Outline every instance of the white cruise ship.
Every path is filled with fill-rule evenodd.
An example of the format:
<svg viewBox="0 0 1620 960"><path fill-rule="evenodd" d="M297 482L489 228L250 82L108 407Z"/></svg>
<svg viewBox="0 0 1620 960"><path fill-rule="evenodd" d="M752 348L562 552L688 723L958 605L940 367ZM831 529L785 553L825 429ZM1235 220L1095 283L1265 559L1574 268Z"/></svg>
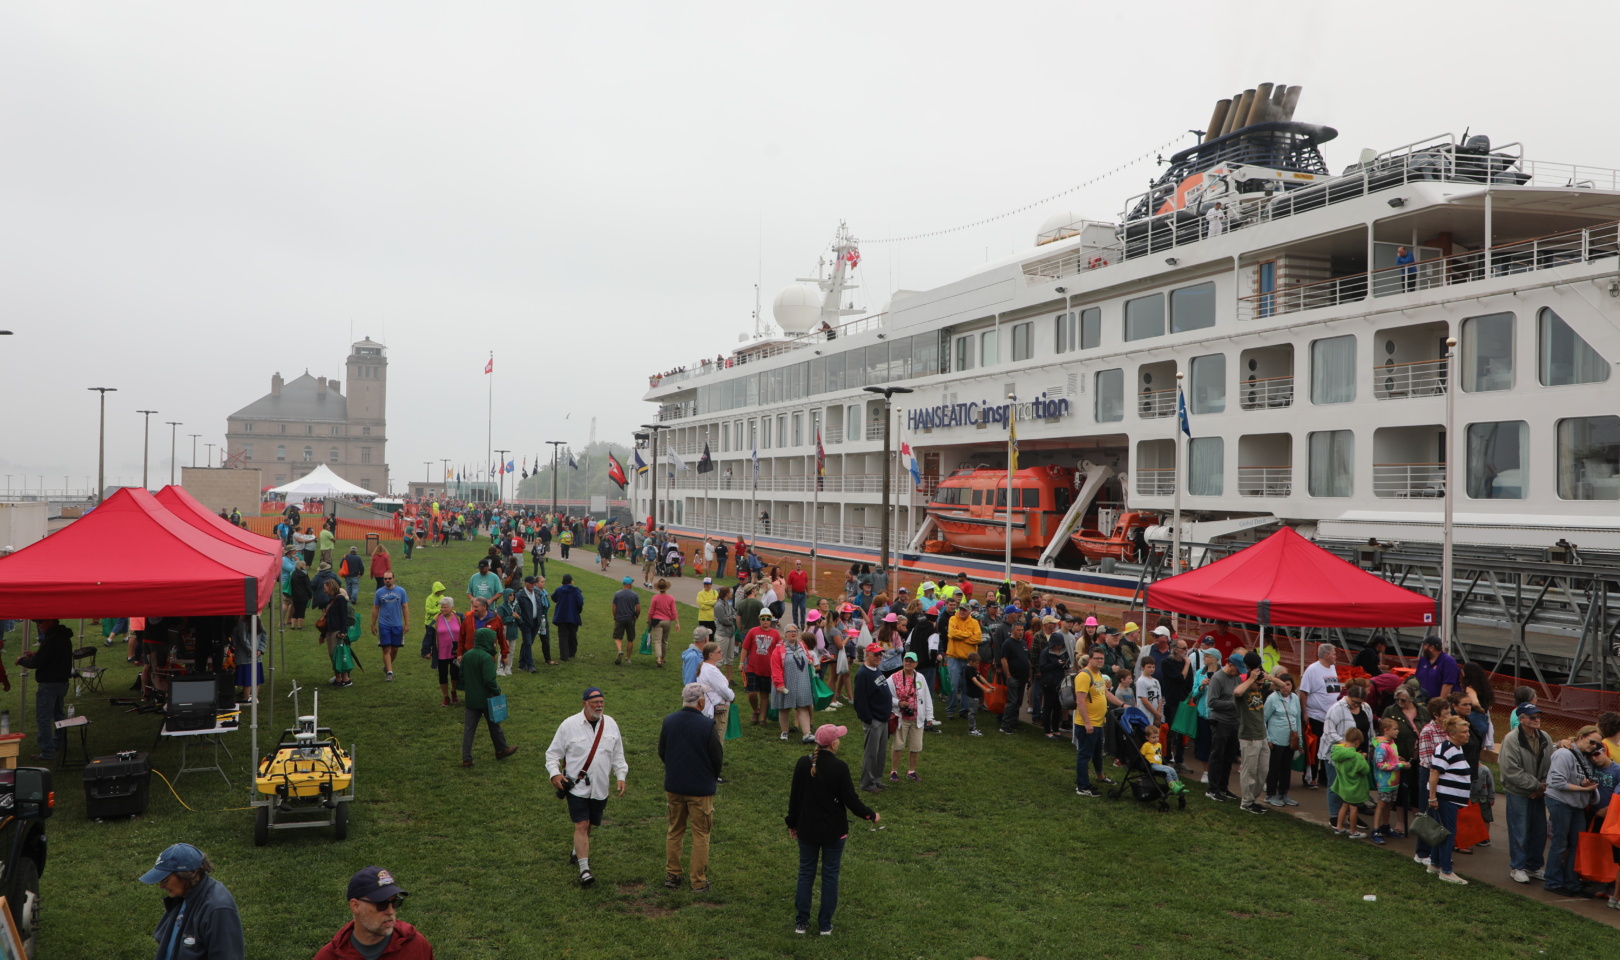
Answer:
<svg viewBox="0 0 1620 960"><path fill-rule="evenodd" d="M1188 542L1253 538L1284 522L1324 542L1437 545L1449 494L1457 549L1539 558L1561 540L1593 553L1620 549L1620 386L1611 369L1620 356L1620 172L1527 157L1519 145L1445 135L1363 155L1332 173L1319 149L1338 135L1332 128L1293 120L1299 88L1264 84L1218 105L1201 142L1177 154L1150 193L1130 199L1117 223L1053 216L1025 251L931 290L898 292L882 312L853 314L846 291L860 243L841 226L819 279L787 288L774 302L781 335L759 338L652 379L646 398L657 404L659 458L672 448L690 469L708 446L717 470L659 477L660 521L685 534L744 535L771 553L807 553L815 541L824 563L876 560L880 538L885 399L864 388L899 385L914 392L893 397L893 549L901 567L1001 578L1003 552L965 550L929 515L968 514L970 492L944 496L939 485L963 468L1007 469L1009 421L1015 415L1019 466L1068 468L1060 501L1014 498L1013 520L1021 531L1062 516L1054 541L1083 528L1105 541L1128 513L1167 524L1178 499ZM1043 587L1127 599L1138 579L1110 559L1090 564L1061 544L1017 559L1015 574ZM985 500L981 525L1000 531L1007 521L1005 480L998 505ZM1190 437L1178 443L1177 377L1184 391ZM645 477L637 488L638 517L653 512ZM1447 425L1454 431L1452 489L1446 489ZM920 484L899 455L902 442L915 454ZM818 430L826 456L817 490Z"/></svg>

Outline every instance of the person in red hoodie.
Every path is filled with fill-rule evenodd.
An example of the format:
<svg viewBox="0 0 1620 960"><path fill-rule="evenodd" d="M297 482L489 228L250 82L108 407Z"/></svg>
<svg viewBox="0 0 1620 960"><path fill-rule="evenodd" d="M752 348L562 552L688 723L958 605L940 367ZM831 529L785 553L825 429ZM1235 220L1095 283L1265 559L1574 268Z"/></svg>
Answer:
<svg viewBox="0 0 1620 960"><path fill-rule="evenodd" d="M808 574L804 571L802 560L794 560L794 569L787 575L787 585L791 601L791 614L793 621L801 630L805 627L806 609L806 600L808 589Z"/></svg>
<svg viewBox="0 0 1620 960"><path fill-rule="evenodd" d="M374 960L379 957L394 960L434 960L432 944L411 925L397 919L397 912L407 895L395 882L388 870L370 865L352 876L348 886L348 904L353 916L315 956L315 960Z"/></svg>
<svg viewBox="0 0 1620 960"><path fill-rule="evenodd" d="M464 615L460 640L456 652L456 659L458 663L462 655L473 649L476 631L481 628L491 629L495 633L500 653L498 667L504 676L508 673L510 666L510 645L506 635L502 618L491 610L488 601L481 598L474 598L468 613Z"/></svg>

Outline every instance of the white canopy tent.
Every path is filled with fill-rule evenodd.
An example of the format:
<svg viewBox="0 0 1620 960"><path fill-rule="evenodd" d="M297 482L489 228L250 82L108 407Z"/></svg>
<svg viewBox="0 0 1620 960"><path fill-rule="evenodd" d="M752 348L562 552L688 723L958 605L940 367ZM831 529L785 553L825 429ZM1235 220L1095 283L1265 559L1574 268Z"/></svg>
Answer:
<svg viewBox="0 0 1620 960"><path fill-rule="evenodd" d="M313 497L322 498L331 496L376 497L377 493L348 482L334 473L324 464L320 464L312 472L285 485L273 488L268 492L285 495L289 497Z"/></svg>

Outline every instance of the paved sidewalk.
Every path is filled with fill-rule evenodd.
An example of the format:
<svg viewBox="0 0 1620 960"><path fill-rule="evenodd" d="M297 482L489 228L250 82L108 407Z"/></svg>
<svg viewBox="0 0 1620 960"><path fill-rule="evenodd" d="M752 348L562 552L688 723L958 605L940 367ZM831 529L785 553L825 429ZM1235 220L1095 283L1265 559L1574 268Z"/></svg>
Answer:
<svg viewBox="0 0 1620 960"><path fill-rule="evenodd" d="M1471 855L1458 855L1453 859L1456 872L1475 883L1484 882L1553 906L1563 908L1612 927L1620 928L1620 910L1611 909L1601 900L1567 897L1546 891L1539 880L1524 884L1513 882L1509 876L1505 799L1499 793L1489 846L1477 847ZM1267 816L1290 815L1324 830L1328 829L1326 789L1307 789L1297 786L1292 794L1302 805L1292 808L1272 808ZM671 595L680 603L693 605L702 579L689 574L679 578L669 578ZM1413 871L1426 869L1413 861L1416 843L1410 838L1386 841L1385 850L1393 856L1401 857ZM576 549L567 562L551 556L547 565L558 563L599 574L595 552ZM641 586L641 564L615 558L605 575L617 578L633 575L637 588ZM1190 803L1212 803L1203 797L1196 780L1204 774L1204 765L1188 756L1188 765L1195 773L1188 779ZM1232 804L1232 816L1256 816L1242 813ZM1368 842L1344 840L1346 844L1363 844ZM554 573L548 579L555 582L561 573ZM723 583L735 584L735 579L728 577Z"/></svg>

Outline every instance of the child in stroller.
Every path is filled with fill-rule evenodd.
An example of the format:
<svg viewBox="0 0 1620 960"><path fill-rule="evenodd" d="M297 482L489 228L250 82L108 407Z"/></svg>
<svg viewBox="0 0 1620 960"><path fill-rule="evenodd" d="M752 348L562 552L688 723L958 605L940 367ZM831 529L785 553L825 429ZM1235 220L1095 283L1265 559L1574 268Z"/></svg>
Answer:
<svg viewBox="0 0 1620 960"><path fill-rule="evenodd" d="M1176 795L1179 809L1185 809L1187 791L1172 768L1163 764L1158 729L1146 712L1137 707L1126 707L1118 719L1119 734L1129 747L1122 750L1126 771L1121 783L1109 791L1109 799L1119 799L1127 789L1140 801L1157 802L1160 813L1168 810L1168 797Z"/></svg>
<svg viewBox="0 0 1620 960"><path fill-rule="evenodd" d="M658 575L664 577L681 577L684 558L679 544L672 540L665 546L663 557L658 567Z"/></svg>

